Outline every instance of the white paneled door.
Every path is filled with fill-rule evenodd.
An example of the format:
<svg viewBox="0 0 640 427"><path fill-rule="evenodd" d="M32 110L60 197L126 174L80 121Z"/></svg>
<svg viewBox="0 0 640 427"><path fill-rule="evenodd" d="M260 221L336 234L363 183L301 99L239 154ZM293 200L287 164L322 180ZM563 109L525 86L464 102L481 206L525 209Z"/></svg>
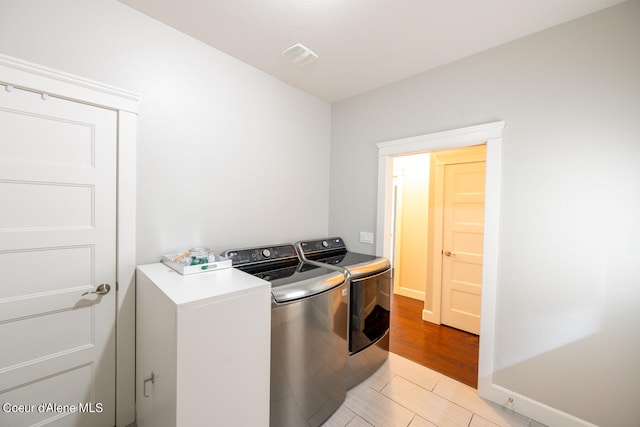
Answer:
<svg viewBox="0 0 640 427"><path fill-rule="evenodd" d="M11 87L0 87L0 405L0 426L48 425L63 426L113 426L115 422L116 206L116 167L117 113L113 111Z"/></svg>
<svg viewBox="0 0 640 427"><path fill-rule="evenodd" d="M444 182L443 247L442 260L442 302L441 323L476 334L480 333L480 309L481 303L484 214L485 162L474 162L445 165Z"/></svg>

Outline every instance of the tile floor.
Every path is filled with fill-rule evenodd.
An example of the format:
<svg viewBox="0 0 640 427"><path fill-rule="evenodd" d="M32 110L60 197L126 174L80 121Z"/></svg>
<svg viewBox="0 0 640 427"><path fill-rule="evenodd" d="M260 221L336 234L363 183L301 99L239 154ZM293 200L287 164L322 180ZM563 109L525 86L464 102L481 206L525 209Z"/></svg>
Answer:
<svg viewBox="0 0 640 427"><path fill-rule="evenodd" d="M323 426L328 427L368 427L375 426L430 427L493 427L497 426L510 427L544 427L537 422L482 399L477 394L477 390L395 354L390 352L389 359L380 369L364 382L350 390L344 403Z"/></svg>

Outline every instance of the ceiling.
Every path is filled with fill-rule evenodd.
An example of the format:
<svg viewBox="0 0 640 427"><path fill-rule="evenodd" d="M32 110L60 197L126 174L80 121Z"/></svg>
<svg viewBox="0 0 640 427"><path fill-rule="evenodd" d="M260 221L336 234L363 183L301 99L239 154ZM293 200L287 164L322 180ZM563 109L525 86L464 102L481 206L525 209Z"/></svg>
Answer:
<svg viewBox="0 0 640 427"><path fill-rule="evenodd" d="M183 0L179 1L137 0L119 0L124 3L154 18L306 92L333 103L539 31L619 3L624 0ZM306 65L295 64L280 55L282 51L295 43L302 43L319 55L318 59Z"/></svg>

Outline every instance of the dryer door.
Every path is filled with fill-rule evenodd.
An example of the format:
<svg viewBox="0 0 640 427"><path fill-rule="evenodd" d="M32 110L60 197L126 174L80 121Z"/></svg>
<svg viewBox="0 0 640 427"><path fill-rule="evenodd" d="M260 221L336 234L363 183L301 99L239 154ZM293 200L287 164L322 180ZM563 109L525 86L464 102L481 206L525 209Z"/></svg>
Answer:
<svg viewBox="0 0 640 427"><path fill-rule="evenodd" d="M388 270L373 276L365 277L351 281L350 290L349 323L349 353L354 354L366 348L377 341L385 335L389 329L390 321L391 272Z"/></svg>

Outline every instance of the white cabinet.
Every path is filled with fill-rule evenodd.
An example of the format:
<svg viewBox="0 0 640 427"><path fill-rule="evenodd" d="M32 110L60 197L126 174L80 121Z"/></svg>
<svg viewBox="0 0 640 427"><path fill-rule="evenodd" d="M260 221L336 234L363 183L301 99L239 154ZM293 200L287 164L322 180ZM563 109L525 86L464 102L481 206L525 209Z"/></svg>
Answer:
<svg viewBox="0 0 640 427"><path fill-rule="evenodd" d="M270 331L270 283L232 268L186 276L181 275L161 263L139 266L137 270L136 373L136 391L137 425L141 427L221 425L269 426ZM148 380L153 372L153 382Z"/></svg>

